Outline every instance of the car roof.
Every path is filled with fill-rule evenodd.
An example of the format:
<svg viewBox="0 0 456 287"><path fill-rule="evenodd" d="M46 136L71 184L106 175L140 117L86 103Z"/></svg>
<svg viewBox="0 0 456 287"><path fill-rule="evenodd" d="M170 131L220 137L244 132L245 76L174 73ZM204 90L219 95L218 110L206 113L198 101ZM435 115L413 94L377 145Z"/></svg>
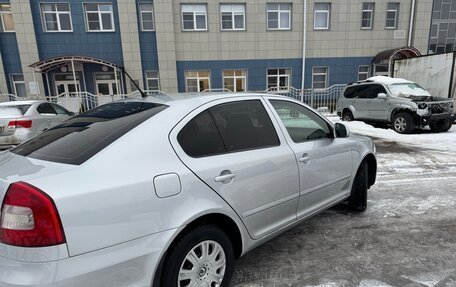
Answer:
<svg viewBox="0 0 456 287"><path fill-rule="evenodd" d="M0 106L10 106L27 105L33 105L33 104L45 102L46 101L30 100L28 101L12 101L0 103Z"/></svg>
<svg viewBox="0 0 456 287"><path fill-rule="evenodd" d="M193 106L197 106L216 100L229 99L231 98L256 97L260 98L265 96L269 97L277 95L270 94L245 92L246 93L220 92L204 92L200 93L186 93L164 94L159 94L148 96L144 98L133 98L122 100L123 101L141 101L158 103L163 104L170 106L175 106L183 104L190 107ZM276 96L285 99L290 99L289 97L281 96Z"/></svg>
<svg viewBox="0 0 456 287"><path fill-rule="evenodd" d="M414 83L414 82L401 78L395 78L384 76L374 76L365 80L356 82L357 83L353 83L353 85L360 84L379 83L386 85L398 84L405 83Z"/></svg>

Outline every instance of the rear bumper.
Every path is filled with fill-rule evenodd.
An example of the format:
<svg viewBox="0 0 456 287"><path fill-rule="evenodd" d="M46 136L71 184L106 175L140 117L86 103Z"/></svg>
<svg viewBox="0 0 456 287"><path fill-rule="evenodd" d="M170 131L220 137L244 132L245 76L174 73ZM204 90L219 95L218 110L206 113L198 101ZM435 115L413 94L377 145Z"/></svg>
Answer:
<svg viewBox="0 0 456 287"><path fill-rule="evenodd" d="M151 287L153 275L163 253L174 231L170 230L104 249L60 260L41 263L27 263L0 257L0 286L5 287L33 286L38 287L73 287L88 286L93 287L122 286Z"/></svg>
<svg viewBox="0 0 456 287"><path fill-rule="evenodd" d="M17 130L16 131L13 135L1 136L0 137L0 149L8 149L17 145L33 137L33 134L27 131L23 131Z"/></svg>

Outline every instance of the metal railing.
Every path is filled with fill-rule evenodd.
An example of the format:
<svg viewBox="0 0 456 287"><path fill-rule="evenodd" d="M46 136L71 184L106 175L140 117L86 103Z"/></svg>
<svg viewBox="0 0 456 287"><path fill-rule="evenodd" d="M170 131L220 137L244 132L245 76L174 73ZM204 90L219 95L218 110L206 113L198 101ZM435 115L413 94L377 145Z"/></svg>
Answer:
<svg viewBox="0 0 456 287"><path fill-rule="evenodd" d="M129 94L109 95L95 95L88 92L63 93L57 96L45 97L20 97L10 94L0 95L0 102L5 101L30 100L45 100L59 104L68 110L75 113L80 113L101 105L115 101L130 98L139 98L143 95L139 91L135 91ZM302 90L291 87L289 88L277 87L269 89L263 92L271 94L281 95L293 98L309 105L324 115L330 115L335 114L336 104L340 94L346 85L334 85L326 89L308 89ZM144 93L151 96L158 95L167 95L160 90L145 90ZM217 89L218 92L226 92L229 90L223 89ZM214 90L209 91L214 93Z"/></svg>
<svg viewBox="0 0 456 287"><path fill-rule="evenodd" d="M335 113L337 101L341 93L346 85L340 84L338 85L334 85L328 88L324 89L308 89L302 90L291 87L287 89L274 87L267 90L266 89L266 93L281 95L290 97L305 103L318 111L322 114L327 115L334 115Z"/></svg>

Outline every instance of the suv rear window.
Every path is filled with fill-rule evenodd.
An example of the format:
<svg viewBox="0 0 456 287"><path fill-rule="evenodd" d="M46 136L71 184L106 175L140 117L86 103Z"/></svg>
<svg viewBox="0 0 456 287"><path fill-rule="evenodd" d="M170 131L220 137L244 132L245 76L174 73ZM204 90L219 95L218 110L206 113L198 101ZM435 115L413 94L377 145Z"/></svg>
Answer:
<svg viewBox="0 0 456 287"><path fill-rule="evenodd" d="M135 101L119 102L104 105L81 114L63 122L59 125L48 130L43 133L11 150L15 154L43 160L67 164L80 165L89 159L119 138L146 120L167 108L167 106L159 104Z"/></svg>

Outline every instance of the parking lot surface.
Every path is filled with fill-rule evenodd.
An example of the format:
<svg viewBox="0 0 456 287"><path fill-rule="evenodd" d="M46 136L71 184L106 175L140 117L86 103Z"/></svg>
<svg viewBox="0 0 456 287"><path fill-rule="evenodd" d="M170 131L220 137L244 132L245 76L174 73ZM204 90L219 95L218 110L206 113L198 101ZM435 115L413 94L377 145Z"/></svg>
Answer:
<svg viewBox="0 0 456 287"><path fill-rule="evenodd" d="M231 286L241 287L280 286L326 286L330 287L349 286L375 287L384 286L456 286L456 126L444 134L419 133L414 135L399 135L390 130L375 129L362 123L354 122L348 124L354 133L368 135L376 141L379 164L377 182L369 192L368 209L363 213L352 213L342 204L335 207L300 224L294 228L247 254L237 262L235 272Z"/></svg>

